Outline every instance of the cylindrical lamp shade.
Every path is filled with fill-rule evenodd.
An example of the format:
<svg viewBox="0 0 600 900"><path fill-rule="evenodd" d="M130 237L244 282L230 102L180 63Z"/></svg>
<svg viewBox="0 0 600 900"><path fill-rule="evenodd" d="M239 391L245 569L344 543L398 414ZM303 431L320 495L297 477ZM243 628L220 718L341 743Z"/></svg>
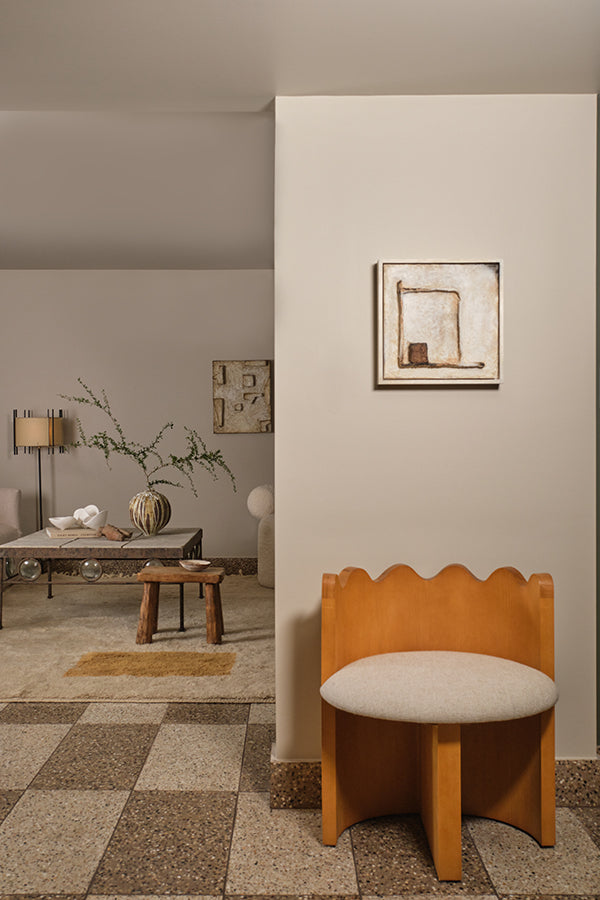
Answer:
<svg viewBox="0 0 600 900"><path fill-rule="evenodd" d="M14 423L15 447L51 447L64 445L63 419L59 417L16 417Z"/></svg>

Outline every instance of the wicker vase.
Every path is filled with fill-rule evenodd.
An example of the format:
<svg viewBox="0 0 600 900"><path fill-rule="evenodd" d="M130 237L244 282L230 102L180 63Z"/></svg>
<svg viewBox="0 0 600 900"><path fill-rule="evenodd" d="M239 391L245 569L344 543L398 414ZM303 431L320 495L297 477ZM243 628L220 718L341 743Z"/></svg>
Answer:
<svg viewBox="0 0 600 900"><path fill-rule="evenodd" d="M168 499L162 494L152 489L147 489L133 496L129 503L129 513L133 525L147 535L154 535L161 531L169 522L171 515L171 508Z"/></svg>

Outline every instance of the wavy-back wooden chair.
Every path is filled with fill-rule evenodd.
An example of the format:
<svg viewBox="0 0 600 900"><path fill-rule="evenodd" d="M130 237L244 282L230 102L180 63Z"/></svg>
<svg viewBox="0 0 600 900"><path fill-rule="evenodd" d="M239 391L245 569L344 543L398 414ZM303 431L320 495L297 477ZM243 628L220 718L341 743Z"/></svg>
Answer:
<svg viewBox="0 0 600 900"><path fill-rule="evenodd" d="M557 696L554 678L553 582L549 574L533 574L528 581L512 567L499 569L482 582L461 566L449 566L432 579L423 579L409 567L398 564L373 581L363 569L346 568L338 575L323 576L322 619L322 734L323 843L335 844L343 829L367 818L389 814L420 813L440 880L461 879L461 813L497 819L529 832L544 847L555 843L554 752L554 706Z"/></svg>

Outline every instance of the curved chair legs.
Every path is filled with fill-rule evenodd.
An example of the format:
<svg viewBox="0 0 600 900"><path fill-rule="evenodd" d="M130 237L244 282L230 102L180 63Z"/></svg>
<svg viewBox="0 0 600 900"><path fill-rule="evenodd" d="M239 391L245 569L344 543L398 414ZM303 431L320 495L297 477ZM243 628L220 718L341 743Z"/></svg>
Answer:
<svg viewBox="0 0 600 900"><path fill-rule="evenodd" d="M322 777L323 842L334 846L341 832L351 825L372 817L394 814L419 813L424 824L439 880L461 880L461 814L468 814L492 818L515 826L529 833L544 847L555 843L554 754L554 710L531 717L499 723L435 726L378 720L345 713L322 701L323 723Z"/></svg>

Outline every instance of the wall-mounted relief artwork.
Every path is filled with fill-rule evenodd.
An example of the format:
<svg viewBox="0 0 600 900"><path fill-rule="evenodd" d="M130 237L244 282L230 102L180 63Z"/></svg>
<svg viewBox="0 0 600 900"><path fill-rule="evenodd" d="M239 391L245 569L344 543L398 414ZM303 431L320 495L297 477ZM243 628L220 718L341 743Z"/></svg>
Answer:
<svg viewBox="0 0 600 900"><path fill-rule="evenodd" d="M443 385L462 384L499 384L501 380L502 346L502 307L501 262L379 262L378 267L378 385L433 384Z"/></svg>
<svg viewBox="0 0 600 900"><path fill-rule="evenodd" d="M271 360L247 360L241 361L219 360L213 362L213 433L264 433L272 431L271 366Z"/></svg>

